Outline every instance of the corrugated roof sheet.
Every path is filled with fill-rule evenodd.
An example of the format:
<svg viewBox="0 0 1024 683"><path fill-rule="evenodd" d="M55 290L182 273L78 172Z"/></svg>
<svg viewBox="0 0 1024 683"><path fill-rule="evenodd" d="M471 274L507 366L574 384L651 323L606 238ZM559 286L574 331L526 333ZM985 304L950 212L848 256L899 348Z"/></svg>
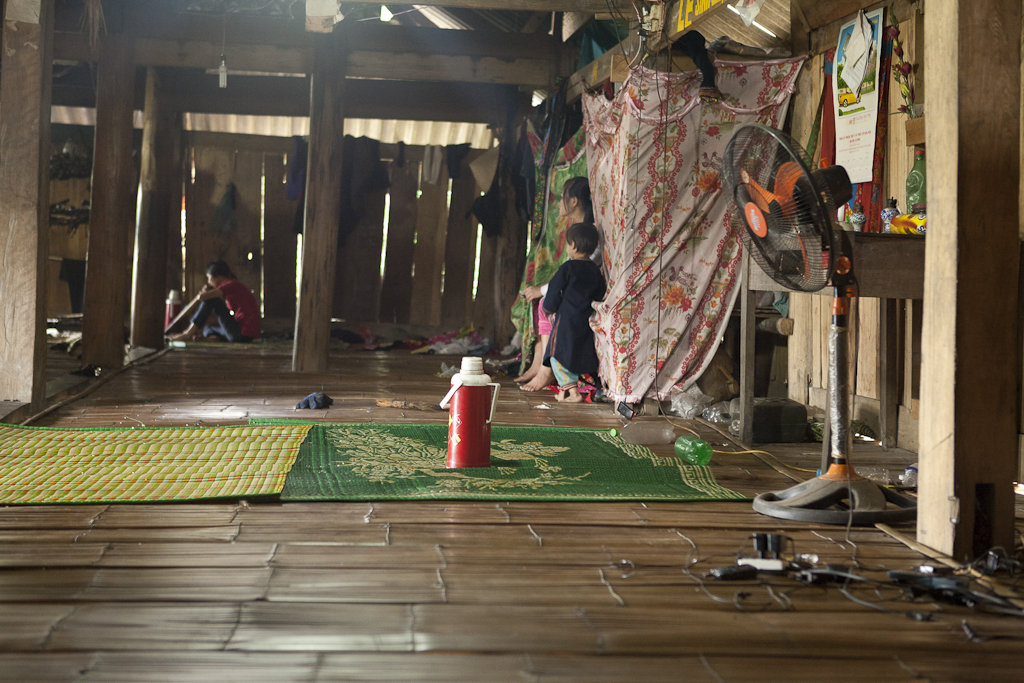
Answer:
<svg viewBox="0 0 1024 683"><path fill-rule="evenodd" d="M402 120L354 119L345 119L345 133L357 137L365 136L387 143L402 142L413 145L446 145L470 143L473 148L484 149L491 147L492 133L486 124L476 123L408 121ZM309 135L309 117L283 117L186 113L184 122L185 130L278 136ZM51 116L52 123L95 126L95 109L53 106ZM135 128L142 128L142 111L135 111Z"/></svg>

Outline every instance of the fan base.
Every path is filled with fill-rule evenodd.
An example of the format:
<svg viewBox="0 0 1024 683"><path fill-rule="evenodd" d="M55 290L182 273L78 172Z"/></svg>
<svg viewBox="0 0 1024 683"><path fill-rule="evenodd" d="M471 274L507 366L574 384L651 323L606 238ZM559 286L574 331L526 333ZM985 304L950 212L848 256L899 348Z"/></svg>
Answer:
<svg viewBox="0 0 1024 683"><path fill-rule="evenodd" d="M768 516L799 521L839 525L871 525L879 523L895 523L913 520L917 513L916 501L866 479L861 478L837 480L818 477L784 490L765 493L756 497L753 503L754 510ZM886 503L892 503L896 508L888 508Z"/></svg>

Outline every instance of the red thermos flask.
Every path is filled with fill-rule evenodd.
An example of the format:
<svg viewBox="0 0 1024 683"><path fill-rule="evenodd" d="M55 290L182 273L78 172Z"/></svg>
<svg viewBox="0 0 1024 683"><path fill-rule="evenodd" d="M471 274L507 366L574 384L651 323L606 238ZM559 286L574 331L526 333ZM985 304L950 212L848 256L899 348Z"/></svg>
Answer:
<svg viewBox="0 0 1024 683"><path fill-rule="evenodd" d="M178 290L171 290L166 301L165 312L165 320L164 327L165 329L170 326L171 321L180 313L182 306L182 301L180 293Z"/></svg>
<svg viewBox="0 0 1024 683"><path fill-rule="evenodd" d="M448 452L446 464L448 468L473 467L490 467L491 425L500 385L492 382L490 377L484 373L482 359L478 357L463 357L460 372L453 376L451 389L440 404L443 409L450 403Z"/></svg>

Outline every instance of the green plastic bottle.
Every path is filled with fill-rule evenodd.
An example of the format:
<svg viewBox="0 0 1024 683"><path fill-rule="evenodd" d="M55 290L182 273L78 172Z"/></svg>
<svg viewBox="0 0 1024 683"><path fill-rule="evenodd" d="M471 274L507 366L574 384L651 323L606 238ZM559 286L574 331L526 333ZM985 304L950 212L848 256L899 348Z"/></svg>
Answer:
<svg viewBox="0 0 1024 683"><path fill-rule="evenodd" d="M675 442L674 449L677 456L690 463L696 465L706 465L711 461L713 453L711 445L707 442L694 436L684 435L678 438Z"/></svg>
<svg viewBox="0 0 1024 683"><path fill-rule="evenodd" d="M908 213L914 213L914 206L920 204L926 204L927 200L926 171L925 153L923 149L915 151L915 161L906 181L906 191L907 199L906 204Z"/></svg>

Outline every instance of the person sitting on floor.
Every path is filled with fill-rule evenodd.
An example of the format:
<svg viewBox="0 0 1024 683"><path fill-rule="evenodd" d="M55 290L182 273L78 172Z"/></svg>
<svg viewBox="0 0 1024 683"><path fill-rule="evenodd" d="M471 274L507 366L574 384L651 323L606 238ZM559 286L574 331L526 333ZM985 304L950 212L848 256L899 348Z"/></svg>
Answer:
<svg viewBox="0 0 1024 683"><path fill-rule="evenodd" d="M520 295L528 302L534 302L534 319L538 336L534 351L532 364L522 375L514 380L525 391L540 391L555 380L552 370L543 363L551 331L551 325L541 311L541 301L548 292L548 282L539 285L527 286ZM566 218L568 226L578 223L594 223L594 218L591 195L588 178L584 176L576 176L565 181L559 206L559 223ZM600 262L600 252L596 248L591 257L596 262Z"/></svg>
<svg viewBox="0 0 1024 683"><path fill-rule="evenodd" d="M185 341L203 338L207 340L247 343L259 338L261 334L261 318L258 303L252 291L236 279L227 263L221 259L209 264L206 270L207 281L197 298L201 304L190 320L190 326L183 332L173 337L171 341Z"/></svg>
<svg viewBox="0 0 1024 683"><path fill-rule="evenodd" d="M547 294L543 302L544 313L553 318L551 334L543 363L552 369L559 388L557 400L565 402L582 402L583 398L578 389L580 375L588 373L596 376L599 364L596 352L594 335L589 322L593 309L593 302L605 298L606 284L600 269L589 257L598 246L599 234L593 223L575 223L566 232L566 242L570 259L562 264L549 283Z"/></svg>

